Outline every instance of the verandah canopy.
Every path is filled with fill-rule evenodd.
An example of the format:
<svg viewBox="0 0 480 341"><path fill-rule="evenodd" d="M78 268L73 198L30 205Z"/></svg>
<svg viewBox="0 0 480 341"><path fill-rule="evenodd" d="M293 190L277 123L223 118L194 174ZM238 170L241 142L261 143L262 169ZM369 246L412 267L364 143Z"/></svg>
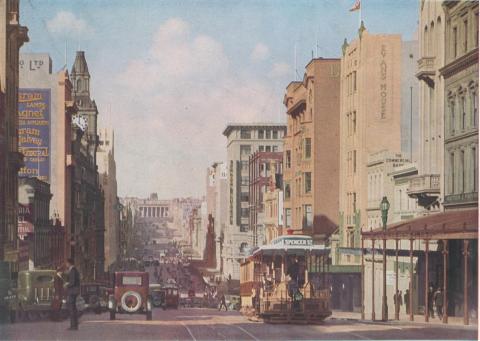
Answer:
<svg viewBox="0 0 480 341"><path fill-rule="evenodd" d="M385 232L382 228L369 231L362 232L363 238L368 239L436 239L440 240L451 239L478 239L478 209L447 211L389 225Z"/></svg>

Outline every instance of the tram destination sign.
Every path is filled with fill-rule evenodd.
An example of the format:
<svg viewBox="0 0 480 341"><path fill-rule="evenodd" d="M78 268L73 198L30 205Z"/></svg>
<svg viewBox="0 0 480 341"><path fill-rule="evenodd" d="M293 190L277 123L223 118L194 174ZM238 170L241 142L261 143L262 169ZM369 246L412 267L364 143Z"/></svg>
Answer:
<svg viewBox="0 0 480 341"><path fill-rule="evenodd" d="M287 237L281 237L274 241L271 242L276 245L289 246L312 246L313 244L313 240L309 238L305 238Z"/></svg>

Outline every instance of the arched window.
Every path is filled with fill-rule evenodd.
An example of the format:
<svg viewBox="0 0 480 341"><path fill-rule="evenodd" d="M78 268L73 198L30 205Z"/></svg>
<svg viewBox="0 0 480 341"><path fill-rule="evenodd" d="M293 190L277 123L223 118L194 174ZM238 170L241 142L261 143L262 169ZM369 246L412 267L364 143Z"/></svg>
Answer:
<svg viewBox="0 0 480 341"><path fill-rule="evenodd" d="M76 85L77 91L80 91L81 89L81 79L77 79Z"/></svg>
<svg viewBox="0 0 480 341"><path fill-rule="evenodd" d="M246 242L242 242L239 249L240 251L240 253L245 253L246 249L248 245Z"/></svg>
<svg viewBox="0 0 480 341"><path fill-rule="evenodd" d="M430 26L429 43L429 52L428 50L429 57L431 56L435 56L436 51L435 42L435 38L434 22L432 21Z"/></svg>
<svg viewBox="0 0 480 341"><path fill-rule="evenodd" d="M426 25L424 29L423 46L423 52L426 57L428 54L428 28Z"/></svg>

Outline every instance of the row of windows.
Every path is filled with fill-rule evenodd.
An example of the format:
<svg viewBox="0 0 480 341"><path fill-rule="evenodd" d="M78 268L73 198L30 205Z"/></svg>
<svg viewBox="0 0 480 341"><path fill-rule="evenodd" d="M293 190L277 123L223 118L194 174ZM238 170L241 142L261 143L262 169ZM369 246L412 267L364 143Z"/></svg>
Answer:
<svg viewBox="0 0 480 341"><path fill-rule="evenodd" d="M347 192L347 202L346 219L346 223L347 225L351 225L355 223L354 218L357 208L357 197L356 192Z"/></svg>
<svg viewBox="0 0 480 341"><path fill-rule="evenodd" d="M258 151L261 152L278 152L279 150L279 146L275 145L259 145L258 147ZM242 159L247 157L251 155L252 153L252 146L248 145L240 145L240 156Z"/></svg>
<svg viewBox="0 0 480 341"><path fill-rule="evenodd" d="M472 91L468 92L464 91L457 94L459 95L450 96L449 101L449 108L450 116L448 130L452 136L458 131L462 132L469 128L476 128L478 125L478 96L476 91Z"/></svg>
<svg viewBox="0 0 480 341"><path fill-rule="evenodd" d="M377 173L379 174L369 174L368 177L368 201L376 201L380 202L382 198L384 191L383 174L381 173Z"/></svg>
<svg viewBox="0 0 480 341"><path fill-rule="evenodd" d="M245 128L240 130L240 138L243 139L250 139L254 138L261 139L276 139L283 138L283 135L281 130L275 129L258 129L260 130L246 129Z"/></svg>
<svg viewBox="0 0 480 341"><path fill-rule="evenodd" d="M395 205L395 209L398 211L406 210L407 211L416 211L418 207L416 199L412 198L409 197L405 189L397 189L396 192Z"/></svg>
<svg viewBox="0 0 480 341"><path fill-rule="evenodd" d="M478 168L477 147L463 149L456 151L451 151L449 155L448 172L449 175L448 180L448 188L449 194L456 194L478 192Z"/></svg>
<svg viewBox="0 0 480 341"><path fill-rule="evenodd" d="M313 119L313 110L311 107L309 110L305 110L303 111L298 115L289 119L289 124L288 128L287 135L291 136L292 135L300 129L303 123L307 122L311 122Z"/></svg>
<svg viewBox="0 0 480 341"><path fill-rule="evenodd" d="M305 228L312 228L314 219L312 205L307 205L303 205L300 207L295 208L296 216L296 225ZM292 212L290 208L285 208L285 226L288 228L292 226Z"/></svg>
<svg viewBox="0 0 480 341"><path fill-rule="evenodd" d="M357 91L357 72L355 71L352 72L346 75L345 80L346 78L346 89L347 95L351 95Z"/></svg>
<svg viewBox="0 0 480 341"><path fill-rule="evenodd" d="M456 58L462 54L466 53L473 48L478 47L479 32L478 29L479 22L478 21L478 13L475 13L474 19L473 23L469 21L468 14L463 17L463 20L460 20L456 25L451 28L450 37L450 42L452 47L451 54L452 58ZM475 33L475 37L469 37L470 25L472 25Z"/></svg>
<svg viewBox="0 0 480 341"><path fill-rule="evenodd" d="M258 148L258 151L261 152L278 152L279 150L278 146L271 146L267 145L267 146L260 145Z"/></svg>
<svg viewBox="0 0 480 341"><path fill-rule="evenodd" d="M308 160L311 159L312 153L312 143L311 138L304 138L302 143L303 149L302 147L301 155L304 160ZM285 157L285 167L289 169L290 167L291 169L291 151L287 149Z"/></svg>
<svg viewBox="0 0 480 341"><path fill-rule="evenodd" d="M307 194L311 193L312 189L312 179L311 172L305 172L302 174L302 178L297 178L295 179L296 191L296 195L299 196L302 194ZM290 199L291 195L291 188L289 183L285 181L284 186L284 198L286 199ZM302 182L303 184L303 192L302 189Z"/></svg>
<svg viewBox="0 0 480 341"><path fill-rule="evenodd" d="M168 215L168 208L166 207L140 207L139 209L140 217L167 217Z"/></svg>
<svg viewBox="0 0 480 341"><path fill-rule="evenodd" d="M356 168L357 162L357 155L356 150L351 151L347 152L347 174L350 176L356 172L357 166Z"/></svg>
<svg viewBox="0 0 480 341"><path fill-rule="evenodd" d="M356 111L352 111L354 112L347 113L346 115L347 125L346 123L347 129L347 136L351 136L355 134L356 132Z"/></svg>

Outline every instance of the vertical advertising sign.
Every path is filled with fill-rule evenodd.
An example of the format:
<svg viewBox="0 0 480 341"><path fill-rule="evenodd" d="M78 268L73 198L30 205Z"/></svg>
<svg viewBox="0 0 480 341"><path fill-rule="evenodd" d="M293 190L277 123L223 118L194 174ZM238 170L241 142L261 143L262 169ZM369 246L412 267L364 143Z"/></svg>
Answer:
<svg viewBox="0 0 480 341"><path fill-rule="evenodd" d="M46 182L50 182L50 127L51 105L51 93L50 89L19 89L19 103L18 107L19 123L19 150L24 156L24 166L19 172L19 177L35 177L42 181Z"/></svg>

